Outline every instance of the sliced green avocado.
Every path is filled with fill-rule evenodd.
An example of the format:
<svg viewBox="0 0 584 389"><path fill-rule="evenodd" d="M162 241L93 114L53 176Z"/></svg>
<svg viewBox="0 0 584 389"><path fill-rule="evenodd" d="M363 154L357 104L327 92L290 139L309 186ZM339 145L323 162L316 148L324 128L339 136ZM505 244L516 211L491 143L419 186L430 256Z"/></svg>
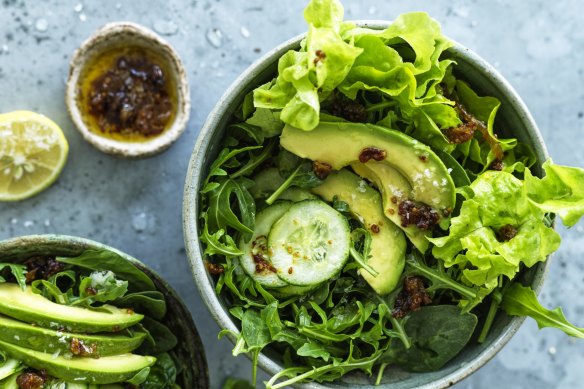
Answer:
<svg viewBox="0 0 584 389"><path fill-rule="evenodd" d="M371 238L370 256L367 263L379 273L376 277L363 269L358 270L361 275L378 294L384 295L394 290L398 283L405 264L406 243L403 232L393 223L384 216L381 196L377 191L370 187L358 176L343 168L338 172L330 174L326 179L323 184L312 189L313 193L319 195L326 201L331 202L335 196L340 200L348 204L351 214L361 222L365 228L371 232Z"/></svg>
<svg viewBox="0 0 584 389"><path fill-rule="evenodd" d="M455 186L444 163L428 146L401 132L370 124L342 122L321 122L314 130L305 131L286 125L283 130L280 140L282 147L300 157L329 164L333 169L338 170L357 161L364 162L375 160L389 164L406 178L412 189L410 200L426 204L438 211L440 226L445 230L449 224L449 214L455 204Z"/></svg>
<svg viewBox="0 0 584 389"><path fill-rule="evenodd" d="M19 389L19 387L17 383L17 380L18 376L22 373L18 372L2 380L0 380L0 389Z"/></svg>
<svg viewBox="0 0 584 389"><path fill-rule="evenodd" d="M133 337L124 336L119 334L95 335L89 334L78 334L63 332L31 325L23 322L0 316L0 340L34 350L52 354L58 352L63 354L71 352L71 342L75 339L84 345L93 349L96 356L104 356L120 354L131 352L140 346L146 337L146 332L136 332Z"/></svg>
<svg viewBox="0 0 584 389"><path fill-rule="evenodd" d="M130 354L123 354L98 358L84 357L78 357L68 358L54 354L44 353L17 346L0 340L0 349L13 358L20 360L26 365L38 370L44 370L50 375L65 381L84 383L109 384L127 381L143 369L153 365L156 361L155 357Z"/></svg>
<svg viewBox="0 0 584 389"><path fill-rule="evenodd" d="M429 242L425 236L431 237L431 230L421 230L414 225L410 225L406 227L402 226L401 222L401 218L398 211L399 201L411 197L412 189L410 183L395 169L387 163L372 161L365 163L357 162L351 163L351 166L358 175L372 182L381 193L383 202L383 210L387 218L404 231L409 239L419 251L425 252L429 246Z"/></svg>
<svg viewBox="0 0 584 389"><path fill-rule="evenodd" d="M55 303L38 294L33 293L29 286L24 292L17 284L3 282L0 286L0 313L22 321L43 327L74 332L94 333L99 332L116 332L136 324L142 320L144 316L127 309L122 309L109 305L102 306L99 311L63 305Z"/></svg>
<svg viewBox="0 0 584 389"><path fill-rule="evenodd" d="M13 374L21 370L22 370L21 362L19 360L13 359L8 359L1 363L0 366L0 381L1 381Z"/></svg>

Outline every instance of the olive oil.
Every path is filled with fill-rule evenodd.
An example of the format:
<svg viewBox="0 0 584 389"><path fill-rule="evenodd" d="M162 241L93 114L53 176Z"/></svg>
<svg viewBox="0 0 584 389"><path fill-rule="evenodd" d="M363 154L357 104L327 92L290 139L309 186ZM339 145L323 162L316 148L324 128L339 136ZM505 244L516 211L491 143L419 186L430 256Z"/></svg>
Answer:
<svg viewBox="0 0 584 389"><path fill-rule="evenodd" d="M176 82L167 60L160 55L145 47L131 46L114 46L103 52L90 60L82 71L78 86L78 98L77 103L83 120L91 132L103 137L118 141L131 142L144 142L152 140L169 129L172 125L177 112L177 105L178 96ZM105 87L99 83L107 78L106 73L118 71L119 61L124 59L130 62L140 61L147 64L156 65L162 72L164 83L160 88L167 95L170 105L168 116L163 130L155 134L145 134L130 127L115 128L111 123L104 125L104 118L92 112L92 104L91 97L96 95L96 88ZM129 70L134 75L141 76L139 69ZM105 113L110 116L113 112ZM119 91L115 93L124 93Z"/></svg>

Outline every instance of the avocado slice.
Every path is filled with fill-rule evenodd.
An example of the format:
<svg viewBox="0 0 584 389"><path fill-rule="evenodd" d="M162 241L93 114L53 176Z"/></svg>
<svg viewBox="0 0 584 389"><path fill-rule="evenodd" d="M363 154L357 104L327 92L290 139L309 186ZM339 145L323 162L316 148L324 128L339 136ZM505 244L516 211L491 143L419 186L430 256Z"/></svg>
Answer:
<svg viewBox="0 0 584 389"><path fill-rule="evenodd" d="M50 375L65 381L84 383L107 384L127 381L143 369L153 365L156 361L155 357L130 354L123 354L98 358L84 357L78 357L68 358L54 354L44 353L0 341L0 349L13 358L20 360L26 365L38 370L44 369Z"/></svg>
<svg viewBox="0 0 584 389"><path fill-rule="evenodd" d="M372 124L343 122L321 122L314 130L304 131L288 125L284 127L280 140L282 147L300 157L329 164L333 169L338 170L355 162L365 162L373 160L388 164L404 176L411 186L411 200L428 205L438 212L440 228L447 229L449 224L449 215L455 204L455 187L447 168L437 155L428 146L401 132Z"/></svg>
<svg viewBox="0 0 584 389"><path fill-rule="evenodd" d="M22 370L21 362L15 359L7 359L1 364L0 365L0 381L1 381L13 374L21 370Z"/></svg>
<svg viewBox="0 0 584 389"><path fill-rule="evenodd" d="M55 303L38 294L33 293L32 289L28 286L24 292L16 283L0 283L0 313L22 321L43 327L74 332L94 333L99 332L117 332L138 323L143 319L143 315L134 312L128 309L122 309L109 305L102 305L99 311L63 305Z"/></svg>
<svg viewBox="0 0 584 389"><path fill-rule="evenodd" d="M370 187L358 176L344 169L334 173L330 174L322 184L312 189L312 192L320 196L326 201L331 202L335 196L340 200L348 204L351 214L361 222L365 228L371 232L371 241L370 256L367 263L379 273L376 277L363 269L358 270L360 274L375 291L379 295L389 294L397 285L404 268L405 260L406 243L403 232L393 223L384 216L381 196L376 190Z"/></svg>
<svg viewBox="0 0 584 389"><path fill-rule="evenodd" d="M17 372L8 377L4 378L5 379L0 380L0 389L20 389L17 383L17 380L18 376L22 373L18 372Z"/></svg>
<svg viewBox="0 0 584 389"><path fill-rule="evenodd" d="M0 315L0 340L34 350L52 354L58 352L62 354L71 353L71 342L75 339L85 345L94 349L95 356L104 356L120 354L131 352L140 346L146 337L146 332L137 332L131 337L118 334L97 335L69 333L35 326Z"/></svg>
<svg viewBox="0 0 584 389"><path fill-rule="evenodd" d="M413 225L405 227L401 225L401 218L398 211L399 200L411 197L412 188L409 182L395 169L390 165L385 163L374 161L368 161L367 163L355 162L350 165L357 174L373 183L381 193L383 202L383 210L387 218L404 231L409 239L419 251L424 252L429 248L429 242L425 237L431 237L431 231L427 230L422 230Z"/></svg>

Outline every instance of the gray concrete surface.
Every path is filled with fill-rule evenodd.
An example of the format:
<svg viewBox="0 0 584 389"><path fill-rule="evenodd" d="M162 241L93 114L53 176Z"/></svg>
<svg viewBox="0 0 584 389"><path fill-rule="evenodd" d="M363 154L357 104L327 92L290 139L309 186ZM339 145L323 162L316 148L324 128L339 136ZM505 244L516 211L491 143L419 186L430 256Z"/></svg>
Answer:
<svg viewBox="0 0 584 389"><path fill-rule="evenodd" d="M186 260L181 225L182 190L187 165L199 128L217 99L240 72L274 45L305 30L302 12L305 2L296 0L255 1L122 1L108 0L76 2L60 0L40 1L4 0L0 3L0 112L28 109L44 113L61 125L71 145L69 162L56 185L33 199L13 204L0 204L0 238L39 233L60 233L92 238L123 250L151 265L171 283L188 303L206 346L213 388L218 388L226 375L249 376L250 364L245 357L231 358L229 341L216 341L218 328L208 315L194 287ZM346 17L356 19L391 19L401 12L412 10L426 10L441 22L447 35L473 49L493 64L519 92L536 119L556 163L584 167L584 37L582 3L578 0L538 1L461 1L346 0ZM188 130L170 150L154 158L138 161L121 160L102 154L84 141L69 120L64 103L64 81L72 51L97 28L108 21L131 20L157 30L173 44L184 61L190 81L193 104ZM536 389L551 388L577 389L584 387L584 344L549 328L539 332L534 322L527 321L517 335L495 359L456 388L486 389L491 387ZM562 305L567 317L584 326L584 261L584 223L570 230L560 229L564 243L555 256L543 294L543 302L549 306Z"/></svg>

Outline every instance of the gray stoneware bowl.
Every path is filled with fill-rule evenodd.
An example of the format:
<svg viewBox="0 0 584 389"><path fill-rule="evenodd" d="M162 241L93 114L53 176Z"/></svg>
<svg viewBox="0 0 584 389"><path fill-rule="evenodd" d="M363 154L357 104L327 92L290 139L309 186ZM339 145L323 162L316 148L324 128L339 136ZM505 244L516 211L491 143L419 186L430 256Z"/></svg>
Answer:
<svg viewBox="0 0 584 389"><path fill-rule="evenodd" d="M239 328L224 302L215 294L213 280L208 274L203 261L202 248L198 238L200 234L198 221L199 209L199 190L209 171L209 167L217 155L227 124L247 93L276 76L278 59L289 50L299 48L303 34L279 45L247 69L224 94L211 112L202 128L189 165L186 181L183 213L186 248L197 287L211 314L221 328L239 332ZM497 128L504 130L504 135L511 135L533 148L540 166L548 156L542 137L530 113L516 92L502 76L481 57L458 43L445 54L456 60L455 74L470 84L479 94L497 97L502 103L497 116ZM386 370L384 385L395 389L424 388L443 388L448 387L470 375L490 360L505 345L521 326L523 318L512 318L500 313L497 317L486 341L482 344L471 344L459 355L439 371L424 373L409 373L398 369ZM547 262L539 264L523 274L524 280L538 292L543 283ZM358 386L364 388L374 387L366 375L355 374L344 377L341 381L325 386L342 388ZM283 370L281 356L273 355L268 351L260 355L259 365L271 375ZM385 28L389 23L378 21L360 21L359 25L374 28ZM299 385L304 388L326 388L315 383ZM541 174L540 167L536 167L534 173Z"/></svg>
<svg viewBox="0 0 584 389"><path fill-rule="evenodd" d="M158 290L165 295L167 302L167 313L162 322L181 340L173 352L179 361L184 361L184 370L177 375L177 382L182 388L203 389L209 389L209 382L207 365L203 345L189 311L175 291L158 275L141 262L125 253L91 240L63 235L31 235L0 241L0 262L18 262L34 256L41 255L76 256L89 249L102 249L111 251L123 257L144 272L152 279Z"/></svg>

